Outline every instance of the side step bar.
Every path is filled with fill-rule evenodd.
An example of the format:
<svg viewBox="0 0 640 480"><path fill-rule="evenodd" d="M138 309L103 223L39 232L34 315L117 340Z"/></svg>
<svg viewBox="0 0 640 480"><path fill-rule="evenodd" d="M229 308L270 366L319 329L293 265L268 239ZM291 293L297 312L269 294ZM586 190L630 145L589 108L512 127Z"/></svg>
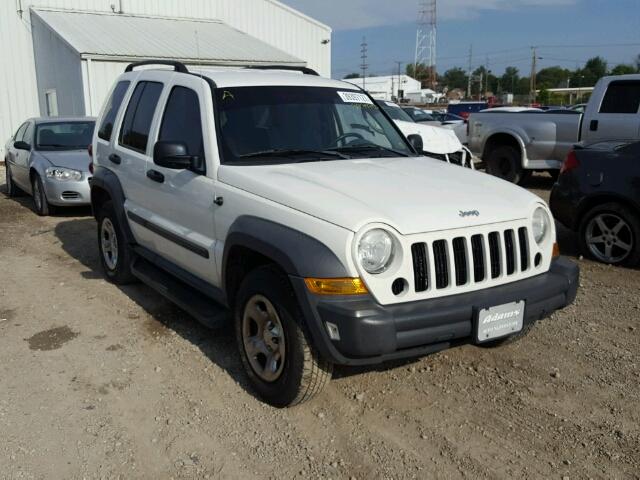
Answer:
<svg viewBox="0 0 640 480"><path fill-rule="evenodd" d="M212 329L220 328L231 321L231 312L227 309L193 288L189 286L141 256L136 256L131 267L133 275L184 310L205 326Z"/></svg>

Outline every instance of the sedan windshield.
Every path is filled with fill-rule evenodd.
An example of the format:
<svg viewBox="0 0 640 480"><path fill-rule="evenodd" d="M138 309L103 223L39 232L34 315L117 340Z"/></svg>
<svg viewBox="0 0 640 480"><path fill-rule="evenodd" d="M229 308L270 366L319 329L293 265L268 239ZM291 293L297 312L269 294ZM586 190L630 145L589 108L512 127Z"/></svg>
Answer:
<svg viewBox="0 0 640 480"><path fill-rule="evenodd" d="M373 158L414 155L404 138L366 94L354 91L320 87L274 86L222 88L216 90L217 109L224 163L249 164L343 160L353 158Z"/></svg>
<svg viewBox="0 0 640 480"><path fill-rule="evenodd" d="M412 117L399 106L393 102L381 101L377 101L378 105L388 114L390 118L394 120L398 120L413 123L415 123Z"/></svg>
<svg viewBox="0 0 640 480"><path fill-rule="evenodd" d="M36 135L35 148L38 150L81 150L86 149L92 140L93 133L95 122L90 121L82 122L77 120L72 122L55 122L39 124L36 127Z"/></svg>

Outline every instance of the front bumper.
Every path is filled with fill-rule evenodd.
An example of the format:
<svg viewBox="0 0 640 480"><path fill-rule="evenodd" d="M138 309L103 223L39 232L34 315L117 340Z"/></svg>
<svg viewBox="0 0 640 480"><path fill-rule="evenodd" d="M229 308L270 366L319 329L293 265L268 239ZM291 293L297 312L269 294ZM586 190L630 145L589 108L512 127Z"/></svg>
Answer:
<svg viewBox="0 0 640 480"><path fill-rule="evenodd" d="M303 279L296 277L291 278L316 347L322 356L333 363L352 365L374 364L393 359L423 355L444 349L459 343L471 343L474 321L479 309L522 300L526 301L524 326L546 317L574 301L579 283L579 267L563 257L553 260L549 272L524 280L469 293L407 303L383 306L379 304L369 295L350 297L330 297L314 295L308 292ZM326 326L327 320L338 327L340 339L331 341Z"/></svg>
<svg viewBox="0 0 640 480"><path fill-rule="evenodd" d="M91 201L90 190L90 184L87 173L83 173L82 179L78 181L62 181L46 178L44 178L44 187L47 199L50 204L58 206L78 206L89 205Z"/></svg>

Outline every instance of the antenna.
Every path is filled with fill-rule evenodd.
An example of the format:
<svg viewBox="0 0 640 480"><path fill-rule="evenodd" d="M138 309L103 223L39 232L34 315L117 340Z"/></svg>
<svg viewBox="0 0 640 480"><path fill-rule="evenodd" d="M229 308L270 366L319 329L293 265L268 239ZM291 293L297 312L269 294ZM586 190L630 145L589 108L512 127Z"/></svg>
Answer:
<svg viewBox="0 0 640 480"><path fill-rule="evenodd" d="M418 70L420 64L424 65L427 71L427 81L430 88L435 89L436 83L436 61L437 7L437 0L420 0L417 21L418 26L416 36L416 46L414 66L414 77L418 78Z"/></svg>
<svg viewBox="0 0 640 480"><path fill-rule="evenodd" d="M363 37L363 39L361 45L361 60L362 58L361 66L363 82L363 90L366 90L365 86L366 82L366 72L368 65L366 62L367 58L367 49L368 45L366 41L366 37Z"/></svg>

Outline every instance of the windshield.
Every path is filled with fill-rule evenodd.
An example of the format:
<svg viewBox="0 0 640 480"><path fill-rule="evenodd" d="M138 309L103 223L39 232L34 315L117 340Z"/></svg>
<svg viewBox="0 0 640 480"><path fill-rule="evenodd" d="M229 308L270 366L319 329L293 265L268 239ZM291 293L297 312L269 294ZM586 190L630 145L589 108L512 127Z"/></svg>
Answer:
<svg viewBox="0 0 640 480"><path fill-rule="evenodd" d="M276 86L221 88L216 90L216 103L220 128L220 141L223 152L223 163L251 163L330 160L414 155L406 141L368 96L359 92L320 87Z"/></svg>
<svg viewBox="0 0 640 480"><path fill-rule="evenodd" d="M415 123L412 117L400 107L393 102L381 101L377 101L378 105L388 114L391 119L396 120L404 121L412 123Z"/></svg>
<svg viewBox="0 0 640 480"><path fill-rule="evenodd" d="M38 124L36 127L36 139L35 146L37 150L81 150L86 149L92 140L93 133L95 122L91 121L77 121L75 122L57 122Z"/></svg>
<svg viewBox="0 0 640 480"><path fill-rule="evenodd" d="M417 122L435 121L436 120L433 116L422 110L417 108L409 108L405 109L413 119Z"/></svg>

